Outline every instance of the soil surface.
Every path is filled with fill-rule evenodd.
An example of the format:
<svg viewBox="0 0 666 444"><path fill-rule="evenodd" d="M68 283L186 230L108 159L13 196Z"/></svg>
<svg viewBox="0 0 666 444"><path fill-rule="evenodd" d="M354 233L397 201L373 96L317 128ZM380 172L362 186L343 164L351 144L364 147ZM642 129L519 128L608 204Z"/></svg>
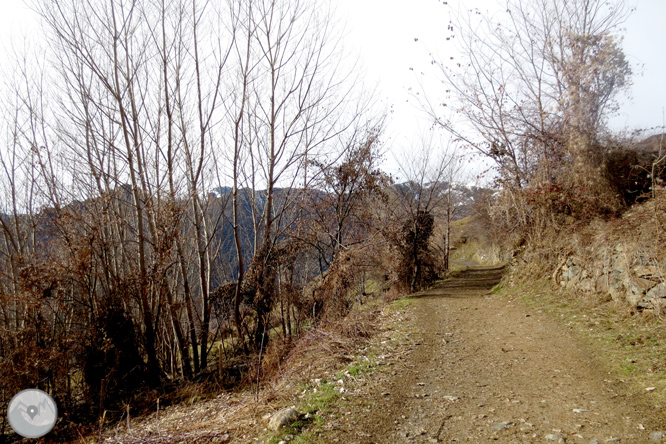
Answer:
<svg viewBox="0 0 666 444"><path fill-rule="evenodd" d="M663 413L646 402L649 392L633 393L605 370L603 364L557 320L510 297L494 294L490 290L501 280L502 268L470 267L456 277L413 297L413 301L401 309L403 322L387 332L374 351L379 369L349 390L319 436L320 442L369 443L398 443L475 442L573 442L588 443L623 442L634 443L666 441Z"/></svg>

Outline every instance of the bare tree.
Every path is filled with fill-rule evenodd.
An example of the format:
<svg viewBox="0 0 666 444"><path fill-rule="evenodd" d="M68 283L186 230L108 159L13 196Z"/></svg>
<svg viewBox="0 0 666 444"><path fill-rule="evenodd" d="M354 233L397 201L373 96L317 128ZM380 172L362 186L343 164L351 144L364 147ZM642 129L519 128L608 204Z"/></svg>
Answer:
<svg viewBox="0 0 666 444"><path fill-rule="evenodd" d="M400 274L401 280L412 291L416 291L433 278L440 272L448 269L450 241L450 225L456 204L453 192L454 182L459 180L462 169L461 157L450 143L443 146L436 144L432 134L421 138L419 148L410 147L409 154L404 154L399 162L401 177L395 187L394 205L395 231L391 237L401 256ZM438 270L432 255L431 242L436 220L443 222L446 227L443 270Z"/></svg>
<svg viewBox="0 0 666 444"><path fill-rule="evenodd" d="M370 196L382 194L389 181L388 176L379 169L382 123L376 125L368 124L351 133L343 143L343 148L339 151L343 158L334 161L312 160L313 175L316 179L308 197L303 203L307 207L302 210L309 213L302 240L318 251L320 272L324 272L338 257L340 252L366 241L368 232L362 228L372 222L367 206Z"/></svg>
<svg viewBox="0 0 666 444"><path fill-rule="evenodd" d="M234 201L238 202L238 183L241 178L251 191L251 206L254 223L253 257L247 274L240 267L236 294L238 307L241 287L253 295L257 318L253 341L257 344L261 343L275 295L277 279L274 250L278 241L298 215L293 210L308 183L307 177L302 188L295 187L308 161L319 157L337 136L351 127L359 115L346 110L353 98L347 76L342 74L339 42L328 6L308 1L285 2L269 0L243 2L242 18L243 39L235 54L240 63L241 94L237 96L232 115L234 152L233 161ZM237 257L242 257L237 240ZM259 186L265 186L265 192L257 192ZM234 230L237 239L241 234Z"/></svg>
<svg viewBox="0 0 666 444"><path fill-rule="evenodd" d="M122 266L116 269L128 280L135 271L145 350L151 375L161 374L156 350L161 337L156 330L165 324L160 321L161 308L166 304L181 355L183 373L191 375L189 349L194 351L194 373L206 369L211 315L210 298L214 239L222 219L211 219L205 190L211 187L209 180L218 142L214 129L222 120L215 115L220 111L222 78L234 36L227 34L216 5L206 1L146 2L88 1L83 9L77 2L52 2L46 1L35 2L54 40L53 66L60 74L65 95L60 100L63 112L68 118L59 124L61 141L72 149L70 159L88 167L78 178L87 184L90 177L96 185L85 197L95 197L125 189L130 192L133 217L127 219L121 208L128 202L118 201L109 207L108 220L103 224L109 241L118 242ZM164 273L182 283L168 291L156 284ZM180 232L176 235L162 229L165 224L176 224ZM172 260L179 264L180 276L174 274L169 264ZM187 330L182 327L182 307L186 309ZM134 265L133 245L139 262ZM183 199L188 205L182 206L177 201ZM173 244L176 255L169 253ZM189 345L184 330L189 331Z"/></svg>
<svg viewBox="0 0 666 444"><path fill-rule="evenodd" d="M567 161L568 156L575 159L576 169L592 166L597 138L610 112L616 110L615 96L629 85L630 70L620 46L621 40L616 36L629 11L622 1L580 0L561 2L550 0L525 1L510 0L502 5L503 14L489 15L478 11L452 12L448 38L461 55L461 60L433 60L445 82L445 90L436 101L426 92L425 107L437 124L496 163L503 182L512 187L524 188L533 179L545 183L558 173L558 167Z"/></svg>
<svg viewBox="0 0 666 444"><path fill-rule="evenodd" d="M157 386L164 377L191 379L208 370L214 343L233 320L242 346L250 338L259 349L278 315L286 338L309 314L299 291L317 274L299 236L309 189L329 172L311 167L343 157L362 166L358 172L351 167L339 171L339 184L360 183L362 187L340 191L337 233L331 238L340 250L354 241L353 214L360 206L358 197L370 179L378 133L344 147L339 140L353 140L367 103L358 104L349 72L341 69L341 50L328 8L310 1L106 0L33 0L51 45L43 66L34 65L27 53L17 65L1 100L0 186L6 194L0 216L0 327L0 366L30 385L46 387L67 398L67 406L82 398L101 413L114 409L144 385ZM53 347L48 362L19 355L14 344L37 331L26 354ZM223 185L232 180L231 194ZM13 362L25 362L12 371Z"/></svg>

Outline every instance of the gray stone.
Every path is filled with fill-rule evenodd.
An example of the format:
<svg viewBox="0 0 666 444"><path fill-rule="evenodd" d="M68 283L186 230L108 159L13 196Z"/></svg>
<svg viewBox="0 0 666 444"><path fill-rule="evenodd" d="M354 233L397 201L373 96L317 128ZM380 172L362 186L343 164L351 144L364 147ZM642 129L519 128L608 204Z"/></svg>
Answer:
<svg viewBox="0 0 666 444"><path fill-rule="evenodd" d="M651 432L650 438L651 440L656 441L660 441L664 439L666 439L666 431L657 431L652 433Z"/></svg>
<svg viewBox="0 0 666 444"><path fill-rule="evenodd" d="M621 442L621 438L617 437L613 437L608 439L604 442L610 443L611 442Z"/></svg>
<svg viewBox="0 0 666 444"><path fill-rule="evenodd" d="M512 424L512 422L510 421L504 421L500 423L493 426L492 429L493 430L497 431L500 430L507 428L508 426Z"/></svg>
<svg viewBox="0 0 666 444"><path fill-rule="evenodd" d="M662 283L657 285L650 289L637 305L638 309L659 309L666 305L666 283Z"/></svg>
<svg viewBox="0 0 666 444"><path fill-rule="evenodd" d="M644 297L649 290L655 286L654 282L645 279L637 278L626 281L626 299L628 303L632 306L637 306Z"/></svg>
<svg viewBox="0 0 666 444"><path fill-rule="evenodd" d="M292 407L281 410L272 416L269 422L268 426L271 430L276 431L286 426L290 425L294 422L298 420L299 416L298 412Z"/></svg>
<svg viewBox="0 0 666 444"><path fill-rule="evenodd" d="M621 301L624 299L625 289L624 281L619 281L611 277L611 281L609 284L609 293L613 300L617 301Z"/></svg>
<svg viewBox="0 0 666 444"><path fill-rule="evenodd" d="M587 444L599 444L599 441L597 439L593 439Z"/></svg>
<svg viewBox="0 0 666 444"><path fill-rule="evenodd" d="M565 442L563 437L561 435L557 434L547 434L546 433L545 438L547 441L552 441L560 443L564 443Z"/></svg>
<svg viewBox="0 0 666 444"><path fill-rule="evenodd" d="M562 277L565 281L569 281L573 279L574 277L580 273L580 268L576 266L572 266L562 272Z"/></svg>
<svg viewBox="0 0 666 444"><path fill-rule="evenodd" d="M646 299L666 298L666 283L660 283L649 290L646 294Z"/></svg>

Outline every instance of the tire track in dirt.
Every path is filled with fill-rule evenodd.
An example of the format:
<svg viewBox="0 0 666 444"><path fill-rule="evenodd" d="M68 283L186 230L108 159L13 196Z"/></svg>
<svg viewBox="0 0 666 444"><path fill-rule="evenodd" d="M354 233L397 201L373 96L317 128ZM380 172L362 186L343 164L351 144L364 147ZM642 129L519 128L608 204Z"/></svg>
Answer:
<svg viewBox="0 0 666 444"><path fill-rule="evenodd" d="M354 392L348 394L345 411L329 424L321 437L323 442L368 443L426 443L449 442L577 442L582 443L627 442L631 443L654 442L654 432L666 429L663 413L650 409L641 398L642 394L628 395L621 382L612 379L591 351L558 322L545 314L526 307L522 302L489 292L500 281L503 269L488 267L471 267L435 288L413 296L416 300L405 310L405 323L391 334L405 339L383 342L378 349L380 369L374 373Z"/></svg>

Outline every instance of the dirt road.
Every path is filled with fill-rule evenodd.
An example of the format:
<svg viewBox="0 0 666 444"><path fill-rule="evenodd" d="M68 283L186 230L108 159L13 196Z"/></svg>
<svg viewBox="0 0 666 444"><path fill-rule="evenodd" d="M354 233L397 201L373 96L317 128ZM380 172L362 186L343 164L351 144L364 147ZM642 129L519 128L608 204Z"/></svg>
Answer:
<svg viewBox="0 0 666 444"><path fill-rule="evenodd" d="M644 393L629 396L620 381L613 379L585 345L576 340L566 328L546 314L530 309L520 301L490 293L491 288L500 281L502 269L473 267L457 277L419 295L406 307L404 323L377 347L379 369L354 391L350 392L322 436L323 441L366 444L460 442L571 442L580 443L629 442L666 442L666 426L657 419L663 413L650 410L643 401Z"/></svg>

